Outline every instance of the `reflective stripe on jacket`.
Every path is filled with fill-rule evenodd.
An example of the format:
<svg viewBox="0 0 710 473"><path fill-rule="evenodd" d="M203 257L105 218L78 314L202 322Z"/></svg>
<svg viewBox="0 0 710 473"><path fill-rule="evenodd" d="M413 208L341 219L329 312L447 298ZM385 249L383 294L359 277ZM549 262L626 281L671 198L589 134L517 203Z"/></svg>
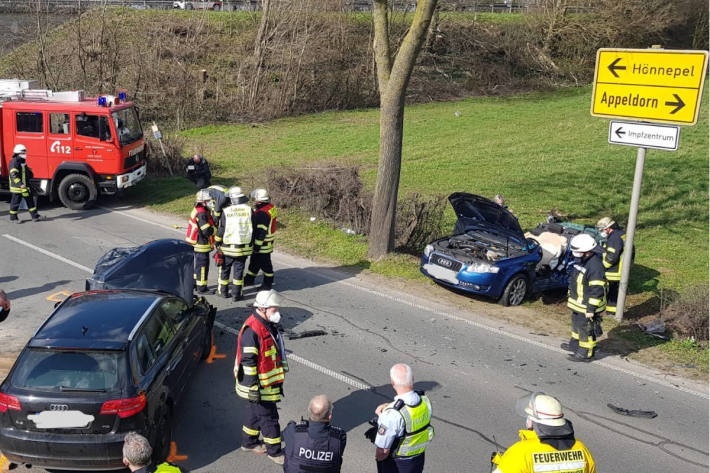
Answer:
<svg viewBox="0 0 710 473"><path fill-rule="evenodd" d="M621 277L621 270L623 262L624 254L623 254L626 235L625 232L619 229L615 229L609 236L607 240L603 245L604 252L603 255L603 265L606 270L605 274L608 281L620 281Z"/></svg>
<svg viewBox="0 0 710 473"><path fill-rule="evenodd" d="M193 246L195 252L210 252L214 245L214 222L210 213L204 206L198 204L193 208L188 225L185 241Z"/></svg>
<svg viewBox="0 0 710 473"><path fill-rule="evenodd" d="M497 467L496 471L504 473L564 472L569 473L596 473L596 467L593 457L585 445L577 439L569 450L558 450L546 443L541 442L536 433L531 430L522 430L519 432L521 440L517 442L507 449L505 453L494 460Z"/></svg>
<svg viewBox="0 0 710 473"><path fill-rule="evenodd" d="M31 169L27 165L23 165L19 158L15 154L8 165L9 173L9 188L11 193L15 193L22 194L29 197L29 181L33 176ZM20 186L24 184L26 186L24 189Z"/></svg>
<svg viewBox="0 0 710 473"><path fill-rule="evenodd" d="M254 252L263 254L273 252L273 244L275 237L277 222L277 210L271 202L258 208L254 210L253 224L254 230Z"/></svg>
<svg viewBox="0 0 710 473"><path fill-rule="evenodd" d="M280 386L284 381L288 366L285 356L283 341L279 332L275 337L268 329L265 322L257 315L252 314L245 322L239 333L237 351L235 363L235 370L237 377L236 392L241 397L247 399L250 390L259 389L262 401L280 401ZM256 335L258 339L258 346L251 346L243 343L243 334L247 328L251 329ZM256 366L247 366L242 363L243 354L257 355ZM258 386L253 381L255 375Z"/></svg>
<svg viewBox="0 0 710 473"><path fill-rule="evenodd" d="M420 402L416 405L410 406L404 403L398 411L404 420L405 426L405 431L404 436L396 440L396 448L393 446L391 454L394 457L410 457L424 453L427 447L434 437L434 430L430 423L432 412L431 403L427 395L420 395ZM385 409L394 409L394 403L393 403Z"/></svg>
<svg viewBox="0 0 710 473"><path fill-rule="evenodd" d="M573 265L570 270L568 282L568 299L567 306L574 311L580 313L599 313L604 311L606 307L607 282L604 275L604 269L600 257L596 254L591 256L585 261Z"/></svg>

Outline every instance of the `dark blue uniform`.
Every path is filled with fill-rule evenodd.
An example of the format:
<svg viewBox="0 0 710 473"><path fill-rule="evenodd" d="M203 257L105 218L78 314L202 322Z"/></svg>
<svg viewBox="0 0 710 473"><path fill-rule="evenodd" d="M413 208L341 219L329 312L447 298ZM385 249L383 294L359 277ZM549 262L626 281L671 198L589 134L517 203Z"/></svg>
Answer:
<svg viewBox="0 0 710 473"><path fill-rule="evenodd" d="M282 436L285 442L285 454L284 473L316 472L321 473L337 473L341 472L342 458L346 444L346 432L325 422L303 421L297 424L291 420L283 431Z"/></svg>

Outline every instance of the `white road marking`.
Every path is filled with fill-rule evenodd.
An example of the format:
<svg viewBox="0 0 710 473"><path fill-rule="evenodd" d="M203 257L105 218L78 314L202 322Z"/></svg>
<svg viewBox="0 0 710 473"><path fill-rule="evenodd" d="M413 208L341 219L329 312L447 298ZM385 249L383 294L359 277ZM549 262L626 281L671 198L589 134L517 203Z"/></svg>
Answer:
<svg viewBox="0 0 710 473"><path fill-rule="evenodd" d="M381 297L446 318L452 319L484 330L504 336L557 353L566 354L567 352L557 347L534 340L494 327L449 313L431 308L413 301L381 292L331 277L319 272L318 276L343 285ZM710 395L705 393L681 386L672 382L660 379L620 367L602 360L598 360L593 364L637 378L705 399L710 399ZM153 221L139 217L128 212L112 209L108 207L100 207L105 210L118 213L124 216L165 229L182 233L181 230ZM92 273L90 269L47 251L38 248L5 234L7 238L35 249L50 256ZM333 373L338 376L344 376L340 374L302 358L306 362L318 367L317 369L325 374ZM286 264L280 265L309 271L309 268L298 267ZM354 383L360 382L345 377ZM347 383L353 385L349 382L342 381Z"/></svg>
<svg viewBox="0 0 710 473"><path fill-rule="evenodd" d="M288 361L295 361L328 376L361 390L368 390L373 387L349 377L311 361L301 357L291 351L288 355ZM215 320L214 325L222 329L227 332L238 336L239 330L221 323L221 322Z"/></svg>
<svg viewBox="0 0 710 473"><path fill-rule="evenodd" d="M63 257L57 254L31 244L12 236L7 234L3 234L3 237L41 253L63 262L70 265L87 272L93 275L93 270L87 267Z"/></svg>

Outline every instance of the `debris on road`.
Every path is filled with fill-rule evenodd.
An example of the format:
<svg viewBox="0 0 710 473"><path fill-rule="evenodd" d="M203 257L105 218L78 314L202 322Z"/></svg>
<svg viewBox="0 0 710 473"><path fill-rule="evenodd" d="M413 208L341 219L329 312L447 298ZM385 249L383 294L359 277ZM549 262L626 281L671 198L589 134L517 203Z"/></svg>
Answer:
<svg viewBox="0 0 710 473"><path fill-rule="evenodd" d="M286 334L289 340L303 338L327 335L328 333L323 330L307 330L302 332L297 332L287 331Z"/></svg>
<svg viewBox="0 0 710 473"><path fill-rule="evenodd" d="M657 417L657 413L655 411L637 410L630 410L612 405L610 402L606 405L611 409L617 414L629 416L634 417L638 417L653 418Z"/></svg>

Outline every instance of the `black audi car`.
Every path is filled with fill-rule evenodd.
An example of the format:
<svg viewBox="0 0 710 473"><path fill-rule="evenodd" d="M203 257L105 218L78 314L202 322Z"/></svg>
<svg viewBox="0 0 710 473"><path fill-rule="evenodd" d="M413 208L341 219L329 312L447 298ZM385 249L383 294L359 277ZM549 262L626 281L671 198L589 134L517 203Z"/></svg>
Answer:
<svg viewBox="0 0 710 473"><path fill-rule="evenodd" d="M0 389L0 450L12 462L36 465L47 468L97 471L122 469L122 446L125 433L136 430L146 436L154 447L155 461L162 461L169 452L172 420L181 396L201 359L207 356L211 347L211 332L216 310L202 299L193 299L192 290L186 292L191 275L191 247L177 240L159 240L138 248L114 250L101 259L88 286L105 288L73 294L59 304L26 345ZM134 286L136 289L121 289L112 286Z"/></svg>

